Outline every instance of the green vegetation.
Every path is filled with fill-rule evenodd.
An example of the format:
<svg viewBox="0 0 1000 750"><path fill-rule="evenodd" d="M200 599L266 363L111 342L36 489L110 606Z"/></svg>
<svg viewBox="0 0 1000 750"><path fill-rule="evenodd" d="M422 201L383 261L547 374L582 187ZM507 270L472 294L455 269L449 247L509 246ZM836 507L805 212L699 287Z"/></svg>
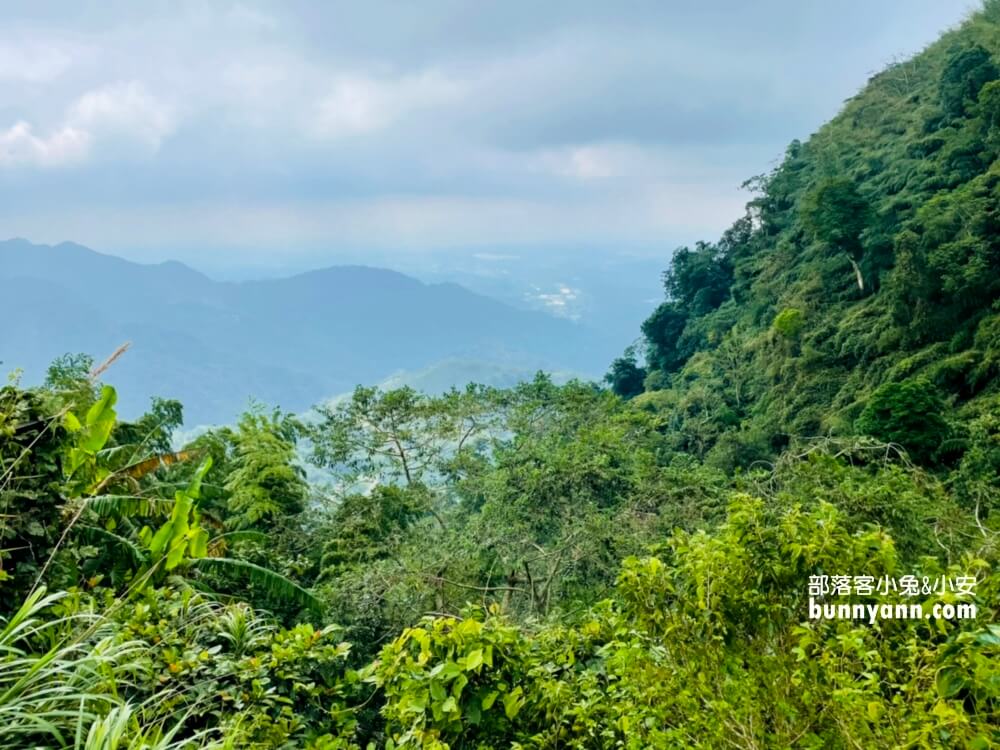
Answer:
<svg viewBox="0 0 1000 750"><path fill-rule="evenodd" d="M873 401L884 401L888 393L880 387L924 380L935 386L944 402L935 414L953 427L946 438L940 424L926 430L934 446L903 443L918 461L954 464L968 444L967 423L998 408L996 385L1000 251L998 225L1000 130L999 5L990 1L979 14L911 60L892 64L849 101L842 112L805 143L793 142L776 170L747 183L755 192L746 214L717 242L678 250L665 277L666 300L644 325L647 368L644 396L617 377L615 391L672 413L680 447L704 452L708 461L727 469L779 453L793 436L849 436L860 430L894 441L898 436L871 423Z"/></svg>
<svg viewBox="0 0 1000 750"><path fill-rule="evenodd" d="M645 364L631 348L612 365L606 384L555 384L543 374L510 390L473 385L438 396L368 387L298 418L254 406L235 426L212 429L181 447L171 443L182 405L158 399L133 423L118 420L115 391L86 357L69 356L53 364L45 385L26 389L15 378L0 391L0 745L6 748L346 750L352 748L988 748L1000 745L1000 249L1000 71L1000 4L995 3L912 61L891 65L809 142L792 144L781 167L758 181L748 213L717 241L678 251L665 278L667 299L644 325ZM968 619L817 619L810 616L811 576L976 578L973 595L927 585L911 601L925 607L966 602L978 608ZM886 597L856 592L846 602L873 606Z"/></svg>
<svg viewBox="0 0 1000 750"><path fill-rule="evenodd" d="M888 382L879 387L872 395L855 424L858 431L904 447L910 455L923 460L931 460L948 435L948 426L943 416L945 409L943 400L934 384L922 379L910 379L900 382Z"/></svg>
<svg viewBox="0 0 1000 750"><path fill-rule="evenodd" d="M252 410L235 427L212 430L175 453L156 454L140 429L155 431L162 404L133 424L116 420L114 390L78 372L74 381L27 391L12 383L4 392L4 612L0 627L0 739L11 748L715 747L739 740L768 747L987 746L998 741L1000 648L996 514L997 428L986 418L969 427L972 443L954 471L926 472L890 443L864 437L803 442L767 467L731 476L673 448L676 437L661 413L585 383L556 386L544 376L509 391L474 387L440 396L359 388L352 398L302 421ZM952 621L817 621L807 618L809 577L835 572L927 578L976 576L977 618ZM940 403L922 380L906 389L883 389L865 420L917 447L925 445L928 408ZM302 439L329 482L306 483L293 448ZM923 606L959 601L951 590L921 595Z"/></svg>

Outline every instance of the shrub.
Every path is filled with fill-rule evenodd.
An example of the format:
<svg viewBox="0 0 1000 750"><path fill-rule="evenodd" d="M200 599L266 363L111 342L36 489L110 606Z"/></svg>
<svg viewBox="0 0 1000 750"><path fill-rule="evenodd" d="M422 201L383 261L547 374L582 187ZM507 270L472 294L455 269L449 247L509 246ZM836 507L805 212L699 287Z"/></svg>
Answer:
<svg viewBox="0 0 1000 750"><path fill-rule="evenodd" d="M804 315L801 310L794 308L785 308L775 317L772 326L775 331L786 339L794 339L801 331L804 325Z"/></svg>
<svg viewBox="0 0 1000 750"><path fill-rule="evenodd" d="M876 390L856 422L857 431L884 441L902 445L916 461L929 462L950 432L943 415L945 405L937 388L928 379L916 378L900 382L886 383Z"/></svg>

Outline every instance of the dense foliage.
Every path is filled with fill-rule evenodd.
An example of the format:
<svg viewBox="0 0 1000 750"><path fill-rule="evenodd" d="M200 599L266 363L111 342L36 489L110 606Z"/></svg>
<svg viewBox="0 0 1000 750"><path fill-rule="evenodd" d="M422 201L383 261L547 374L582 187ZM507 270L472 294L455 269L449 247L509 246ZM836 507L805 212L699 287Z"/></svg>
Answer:
<svg viewBox="0 0 1000 750"><path fill-rule="evenodd" d="M678 250L665 277L666 300L644 325L647 368L644 394L638 394L633 382L613 372L616 391L676 420L676 447L701 453L713 464L728 469L781 452L791 436L868 434L897 441L886 421L909 418L891 413L870 419L893 387L912 393L918 379L933 385L945 404L935 415L955 426L951 435L938 423L919 436L904 428L901 441L922 462L953 464L968 445L967 422L997 408L1000 253L1000 171L1000 67L1000 5L989 1L982 12L911 60L895 62L875 77L835 118L805 143L793 142L777 169L747 183L755 193L746 213L719 241Z"/></svg>
<svg viewBox="0 0 1000 750"><path fill-rule="evenodd" d="M807 144L794 144L776 172L757 181L750 212L719 240L677 252L665 277L667 300L644 325L645 364L631 348L612 365L607 384L555 384L544 374L509 390L474 385L433 397L413 390L364 388L298 417L254 407L237 422L175 445L182 405L159 399L134 423L118 419L111 369L75 355L54 362L45 385L27 389L14 378L0 392L0 747L111 750L430 748L987 748L1000 745L1000 439L997 191L1000 138L999 4L992 4L914 60L889 67ZM975 617L816 619L812 579L843 575L923 581L910 603L976 605ZM869 607L900 599L858 590L842 601ZM928 581L975 579L967 593Z"/></svg>

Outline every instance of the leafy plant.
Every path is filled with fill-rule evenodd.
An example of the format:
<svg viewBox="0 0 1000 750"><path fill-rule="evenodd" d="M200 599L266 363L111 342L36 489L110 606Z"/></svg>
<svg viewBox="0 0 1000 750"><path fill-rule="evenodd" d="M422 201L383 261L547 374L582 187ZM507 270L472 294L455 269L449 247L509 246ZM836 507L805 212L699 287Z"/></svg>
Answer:
<svg viewBox="0 0 1000 750"><path fill-rule="evenodd" d="M918 460L927 461L932 458L948 435L948 426L944 416L945 405L937 388L927 380L915 379L896 383L886 383L874 392L857 421L858 431L887 442L899 444L908 450Z"/></svg>

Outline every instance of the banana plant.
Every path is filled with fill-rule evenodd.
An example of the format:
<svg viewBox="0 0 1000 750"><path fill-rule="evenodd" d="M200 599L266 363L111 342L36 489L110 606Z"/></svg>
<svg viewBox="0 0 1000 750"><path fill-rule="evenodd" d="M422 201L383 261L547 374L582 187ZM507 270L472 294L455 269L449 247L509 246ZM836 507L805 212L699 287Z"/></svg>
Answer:
<svg viewBox="0 0 1000 750"><path fill-rule="evenodd" d="M211 467L212 462L210 457L204 460L197 470L193 479L186 488L176 491L172 511L169 519L154 533L149 526L144 526L139 535L140 541L147 547L152 567L162 563L165 571L174 570L187 559L195 559L205 557L207 553L209 534L200 524L200 516L196 503L200 496L200 487L203 479Z"/></svg>
<svg viewBox="0 0 1000 750"><path fill-rule="evenodd" d="M282 575L250 562L220 556L233 533L213 538L203 523L198 505L203 480L212 465L210 456L205 458L186 487L176 491L172 499L139 497L132 494L104 494L105 490L122 476L135 480L137 472L152 470L160 465L191 458L192 452L173 454L166 458L146 459L116 471L107 466L107 444L116 423L116 392L111 386L103 386L99 399L81 419L69 411L64 418L65 426L76 438L67 452L64 464L68 492L79 504L71 524L84 519L74 530L81 539L111 551L116 563L127 568L133 580L159 581L167 573L183 575L195 571L242 577L270 595L314 609L321 607L319 601L308 591ZM136 531L136 519L144 519L144 524Z"/></svg>
<svg viewBox="0 0 1000 750"><path fill-rule="evenodd" d="M66 413L63 420L66 429L75 436L74 444L68 449L64 464L64 471L71 497L94 491L101 486L112 474L111 470L99 461L99 454L105 446L117 421L117 414L114 408L117 398L116 390L109 386L103 386L99 398L88 410L83 420L79 418L71 411Z"/></svg>

